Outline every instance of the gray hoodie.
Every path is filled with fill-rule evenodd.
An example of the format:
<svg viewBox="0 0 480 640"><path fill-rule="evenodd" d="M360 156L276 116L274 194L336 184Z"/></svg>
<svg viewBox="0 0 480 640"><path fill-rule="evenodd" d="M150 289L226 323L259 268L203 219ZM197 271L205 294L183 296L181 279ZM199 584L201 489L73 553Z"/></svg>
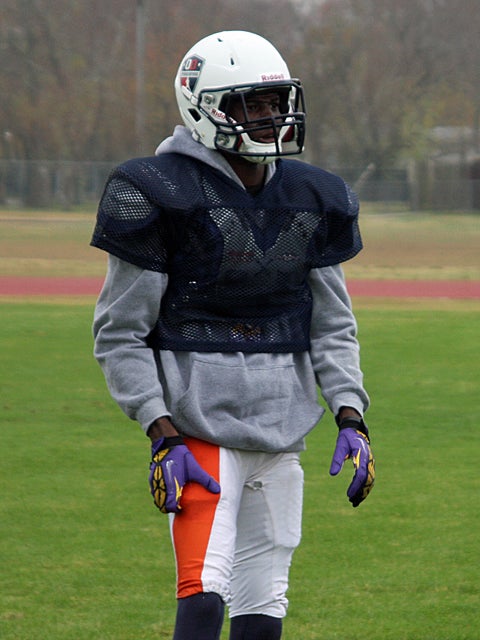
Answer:
<svg viewBox="0 0 480 640"><path fill-rule="evenodd" d="M168 285L168 275L146 270L109 255L107 276L96 306L94 319L95 355L103 370L110 393L127 415L140 423L145 432L156 418L169 415L181 434L195 437L227 447L270 452L303 450L305 437L325 412L317 400L317 383L326 403L335 415L343 405L353 407L362 415L370 402L363 387L355 322L340 265L310 271L309 282L313 296L313 313L310 351L302 353L202 353L163 351L153 352L145 341L157 321L162 296ZM180 126L158 147L156 154L174 152L194 157L223 172L240 184L239 180L226 160L219 154L194 141L188 129ZM276 167L268 164L267 180L271 178Z"/></svg>

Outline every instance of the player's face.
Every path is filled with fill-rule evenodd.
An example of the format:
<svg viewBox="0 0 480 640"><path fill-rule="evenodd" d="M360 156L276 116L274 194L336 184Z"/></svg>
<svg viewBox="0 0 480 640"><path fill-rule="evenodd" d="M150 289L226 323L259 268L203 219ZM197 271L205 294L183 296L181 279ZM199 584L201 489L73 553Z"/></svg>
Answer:
<svg viewBox="0 0 480 640"><path fill-rule="evenodd" d="M252 94L248 94L243 98L238 96L230 100L228 107L228 116L237 122L244 124L246 129L253 129L249 133L250 137L257 142L270 143L274 140L273 126L272 122L267 120L281 115L281 101L279 93L275 92L270 93ZM255 127L259 124L254 122L262 119L266 119L261 128L257 129Z"/></svg>

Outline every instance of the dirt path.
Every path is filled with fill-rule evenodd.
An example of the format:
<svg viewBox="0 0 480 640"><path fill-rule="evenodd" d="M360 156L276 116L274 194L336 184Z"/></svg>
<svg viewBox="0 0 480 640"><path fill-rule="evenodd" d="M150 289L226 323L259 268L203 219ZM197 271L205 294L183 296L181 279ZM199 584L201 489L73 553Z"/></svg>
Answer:
<svg viewBox="0 0 480 640"><path fill-rule="evenodd" d="M427 281L415 280L360 280L352 279L348 281L349 295L363 297L395 297L473 299L480 299L480 281L436 280ZM84 295L97 296L101 289L103 282L103 278L82 277L32 277L0 276L0 296L80 296Z"/></svg>

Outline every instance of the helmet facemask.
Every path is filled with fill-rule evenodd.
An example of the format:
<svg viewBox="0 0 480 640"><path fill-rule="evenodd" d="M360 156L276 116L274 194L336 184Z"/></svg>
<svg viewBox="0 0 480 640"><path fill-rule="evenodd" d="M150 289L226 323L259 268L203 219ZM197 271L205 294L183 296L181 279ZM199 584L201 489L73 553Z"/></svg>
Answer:
<svg viewBox="0 0 480 640"><path fill-rule="evenodd" d="M199 94L197 108L216 128L214 139L215 148L219 151L243 157L251 162L266 164L272 162L280 156L294 155L303 152L305 132L305 111L303 90L298 80L291 80L281 82L270 82L202 90ZM276 107L271 114L257 116L249 114L249 105L256 100L262 104L268 102L272 97ZM235 120L231 115L235 112Z"/></svg>

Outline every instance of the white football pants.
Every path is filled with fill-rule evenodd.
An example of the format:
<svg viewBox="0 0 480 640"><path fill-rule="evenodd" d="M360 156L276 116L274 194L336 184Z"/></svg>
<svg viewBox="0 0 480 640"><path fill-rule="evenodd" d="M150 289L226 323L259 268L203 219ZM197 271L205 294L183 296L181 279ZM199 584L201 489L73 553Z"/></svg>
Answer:
<svg viewBox="0 0 480 640"><path fill-rule="evenodd" d="M181 500L182 510L179 514L171 514L170 524L177 565L177 597L181 598L201 592L217 592L229 606L229 617L250 614L262 614L280 618L285 616L288 603L286 596L289 570L293 553L300 541L303 491L303 471L300 465L298 453L282 453L276 454L228 449L193 439L186 439L186 443L201 466L220 482L221 495L213 495L196 483L187 483Z"/></svg>

